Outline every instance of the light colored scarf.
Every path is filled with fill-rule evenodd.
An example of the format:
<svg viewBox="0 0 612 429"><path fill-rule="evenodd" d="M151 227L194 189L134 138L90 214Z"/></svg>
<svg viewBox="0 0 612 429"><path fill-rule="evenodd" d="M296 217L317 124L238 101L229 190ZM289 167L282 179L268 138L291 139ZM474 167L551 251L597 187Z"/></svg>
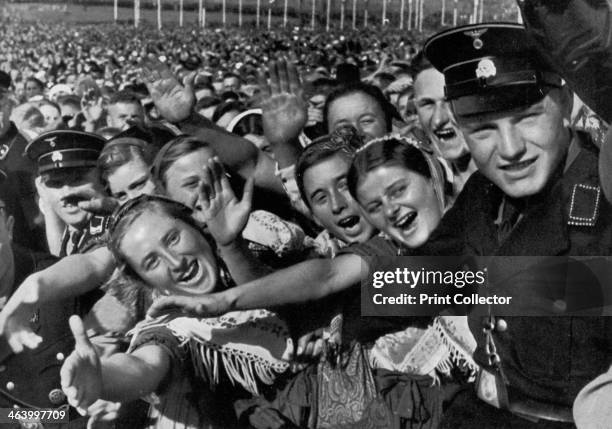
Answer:
<svg viewBox="0 0 612 429"><path fill-rule="evenodd" d="M438 380L440 374L448 376L453 368L466 369L473 379L479 367L473 359L473 353L476 348L476 342L470 330L465 316L439 316L434 321L432 325L425 329L417 328L408 328L403 331L386 335L378 339L369 353L370 363L373 368L380 368L417 375L430 375L434 380Z"/></svg>
<svg viewBox="0 0 612 429"><path fill-rule="evenodd" d="M251 393L258 395L257 381L271 385L279 374L285 372L289 367L288 360L293 353L294 347L287 325L276 314L266 310L233 311L216 318L197 318L173 315L164 316L145 323L136 328L134 338L146 329L163 327L168 329L190 353L192 363L197 375L206 380L213 386L219 383L220 369L224 369L232 383L238 383Z"/></svg>

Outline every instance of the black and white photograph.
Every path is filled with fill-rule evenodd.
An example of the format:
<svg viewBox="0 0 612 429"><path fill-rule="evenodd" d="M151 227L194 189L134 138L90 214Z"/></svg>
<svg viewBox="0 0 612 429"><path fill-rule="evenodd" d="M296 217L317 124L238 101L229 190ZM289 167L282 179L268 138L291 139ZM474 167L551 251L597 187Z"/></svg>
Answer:
<svg viewBox="0 0 612 429"><path fill-rule="evenodd" d="M612 0L0 0L0 429L612 429L612 129Z"/></svg>

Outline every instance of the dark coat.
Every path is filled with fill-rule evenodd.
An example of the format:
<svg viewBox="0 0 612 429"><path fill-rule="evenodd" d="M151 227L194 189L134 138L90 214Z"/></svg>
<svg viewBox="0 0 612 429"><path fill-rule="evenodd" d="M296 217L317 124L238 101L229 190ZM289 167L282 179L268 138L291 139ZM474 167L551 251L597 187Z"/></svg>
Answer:
<svg viewBox="0 0 612 429"><path fill-rule="evenodd" d="M0 408L12 408L16 405L22 408L36 407L41 408L57 408L68 403L61 389L60 372L64 357L68 357L74 348L74 341L68 325L68 319L73 314L78 314L78 304L75 298L49 303L36 310L31 321L33 331L43 338L41 345L35 350L28 349L17 355L11 353L4 339L0 340L0 395ZM29 275L36 271L43 269L55 262L56 258L48 255L36 253L14 246L15 270L15 289ZM72 420L77 416L73 409L71 413Z"/></svg>
<svg viewBox="0 0 612 429"><path fill-rule="evenodd" d="M597 171L597 147L583 140L581 150L570 166L557 176L557 180L525 210L523 217L501 244L498 239L498 227L494 224L503 196L501 191L478 171L471 177L453 207L444 217L440 225L426 245L414 251L415 255L532 256L596 256L612 254L612 208L597 191L599 185ZM533 399L541 403L555 404L569 409L579 390L591 380L608 369L612 360L612 320L605 317L506 317L507 326L503 331L493 330L493 337L501 362L501 367L509 383L508 388L509 394ZM475 359L483 367L494 370L488 359L482 316L469 315L470 327L478 343ZM576 226L576 219L595 215L592 225ZM555 308L542 308L543 314L556 314ZM594 191L584 191L583 185L594 187Z"/></svg>

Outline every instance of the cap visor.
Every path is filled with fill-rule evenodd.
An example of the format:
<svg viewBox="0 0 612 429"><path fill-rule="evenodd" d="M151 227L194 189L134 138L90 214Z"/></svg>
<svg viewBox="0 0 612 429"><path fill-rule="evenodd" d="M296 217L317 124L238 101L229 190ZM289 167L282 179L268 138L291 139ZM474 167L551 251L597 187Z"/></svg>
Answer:
<svg viewBox="0 0 612 429"><path fill-rule="evenodd" d="M472 95L464 96L451 100L453 111L457 117L468 117L472 116L513 110L530 106L536 103L542 99L546 93L541 86L530 84L528 85L511 85L484 90Z"/></svg>

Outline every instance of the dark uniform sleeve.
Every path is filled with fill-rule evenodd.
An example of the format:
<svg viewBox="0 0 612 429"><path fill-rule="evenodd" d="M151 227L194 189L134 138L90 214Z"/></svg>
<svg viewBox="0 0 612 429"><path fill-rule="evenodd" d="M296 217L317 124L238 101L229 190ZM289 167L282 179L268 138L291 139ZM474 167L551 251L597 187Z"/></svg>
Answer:
<svg viewBox="0 0 612 429"><path fill-rule="evenodd" d="M612 81L612 11L607 0L519 0L518 3L521 8L527 29L534 38L540 52L557 70L567 81L571 87L589 107L608 122L612 120Z"/></svg>
<svg viewBox="0 0 612 429"><path fill-rule="evenodd" d="M0 408L11 408L18 406L24 408L49 408L68 407L66 397L61 388L60 371L63 361L74 349L74 341L68 325L70 315L79 313L76 299L67 299L48 303L34 311L31 316L30 323L32 330L43 338L42 344L34 350L27 349L17 355L10 353L5 339L0 339L0 355L5 356L0 363ZM14 251L16 266L16 286L29 274L47 267L55 262L56 258L49 255L39 254L14 246ZM75 410L71 409L70 420L79 418ZM87 419L81 419L82 427L85 427ZM75 422L74 427L79 427L80 423Z"/></svg>

